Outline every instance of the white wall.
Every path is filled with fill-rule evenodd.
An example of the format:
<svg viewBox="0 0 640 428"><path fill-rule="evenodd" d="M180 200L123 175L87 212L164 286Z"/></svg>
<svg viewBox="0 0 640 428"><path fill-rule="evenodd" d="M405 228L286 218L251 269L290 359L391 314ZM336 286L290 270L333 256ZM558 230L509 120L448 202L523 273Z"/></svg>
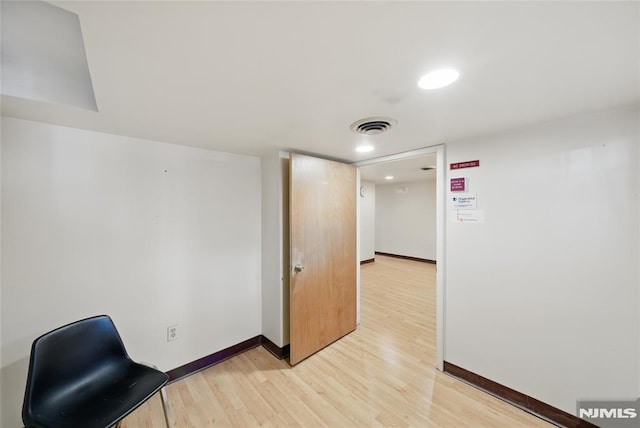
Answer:
<svg viewBox="0 0 640 428"><path fill-rule="evenodd" d="M289 295L288 291L289 283L288 206L288 158L283 158L281 152L275 152L262 158L262 264L263 268L262 279L262 319L263 335L281 348L289 343Z"/></svg>
<svg viewBox="0 0 640 428"><path fill-rule="evenodd" d="M449 173L450 178L464 173L470 180L471 192L477 193L478 207L486 212L483 224L457 223L447 219L447 259L445 360L574 414L577 399L618 399L639 397L638 371L640 330L638 315L638 217L638 110L629 108L585 115L495 135L449 144L447 148L448 163L480 159L480 167Z"/></svg>
<svg viewBox="0 0 640 428"><path fill-rule="evenodd" d="M3 395L2 390L3 374L2 367L4 367L3 363L1 343L2 337L2 316L1 311L0 313L0 426L2 426L4 420L3 413L3 406L1 403L4 403ZM2 310L2 250L2 244L1 246L2 238L2 208L1 210L2 205L1 190L0 191L0 311ZM2 155L1 144L0 147L0 189L2 189ZM2 122L0 119L0 145L2 140L1 136L2 126Z"/></svg>
<svg viewBox="0 0 640 428"><path fill-rule="evenodd" d="M282 330L283 294L281 264L281 244L282 230L281 205L282 195L280 191L281 167L278 153L276 152L269 156L261 157L262 191L262 318L263 335L279 346L282 346Z"/></svg>
<svg viewBox="0 0 640 428"><path fill-rule="evenodd" d="M289 344L290 338L290 321L289 314L290 309L289 305L290 297L290 276L291 270L290 253L289 200L289 186L290 182L289 178L290 172L289 157L289 153L281 153L281 170L282 178L280 182L282 201L282 218L281 253L282 255L280 264L281 268L283 309L282 310L282 346Z"/></svg>
<svg viewBox="0 0 640 428"><path fill-rule="evenodd" d="M31 342L39 335L58 326L85 317L104 313L111 314L133 359L157 364L161 370L169 370L261 334L261 180L260 159L104 134L7 118L2 118L2 317L2 428L21 426L20 412ZM166 327L177 323L179 338L173 342L166 341Z"/></svg>
<svg viewBox="0 0 640 428"><path fill-rule="evenodd" d="M402 183L382 184L376 185L375 251L432 260L436 260L436 193L435 180Z"/></svg>
<svg viewBox="0 0 640 428"><path fill-rule="evenodd" d="M376 233L375 228L376 192L376 186L374 182L366 181L362 180L360 185L366 187L366 193L365 197L359 196L359 201L360 205L359 209L360 239L360 261L369 260L375 258L375 237Z"/></svg>
<svg viewBox="0 0 640 428"><path fill-rule="evenodd" d="M638 330L640 333L640 225L637 224L638 247L637 260L638 278L637 283L638 309L637 307L638 319ZM636 212L640 212L640 171L636 168L635 172L637 180L637 185ZM638 353L639 357L637 361L638 363L638 387L637 385L638 395L640 395L640 340L638 340ZM636 135L640 137L640 106L638 106L638 113L636 121ZM636 149L637 155L637 160L636 165L640 165L640 147Z"/></svg>

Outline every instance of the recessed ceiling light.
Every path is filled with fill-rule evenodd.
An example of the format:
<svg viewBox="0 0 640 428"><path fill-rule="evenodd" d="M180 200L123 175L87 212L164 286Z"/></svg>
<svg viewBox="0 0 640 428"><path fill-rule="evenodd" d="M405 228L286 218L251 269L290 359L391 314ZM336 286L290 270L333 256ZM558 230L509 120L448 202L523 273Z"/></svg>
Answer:
<svg viewBox="0 0 640 428"><path fill-rule="evenodd" d="M374 150L374 147L370 145L361 145L356 148L356 151L362 153L370 152Z"/></svg>
<svg viewBox="0 0 640 428"><path fill-rule="evenodd" d="M388 175L389 176L385 176L386 181L387 180L391 180L394 179L394 176Z"/></svg>
<svg viewBox="0 0 640 428"><path fill-rule="evenodd" d="M449 68L445 68L432 71L422 76L418 82L418 86L423 89L436 89L441 88L447 86L456 81L459 76L459 71Z"/></svg>

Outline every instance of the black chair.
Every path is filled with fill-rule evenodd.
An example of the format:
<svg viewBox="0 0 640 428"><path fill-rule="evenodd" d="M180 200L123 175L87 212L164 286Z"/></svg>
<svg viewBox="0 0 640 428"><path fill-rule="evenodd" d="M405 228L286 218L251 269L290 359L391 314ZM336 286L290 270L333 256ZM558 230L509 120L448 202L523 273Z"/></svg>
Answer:
<svg viewBox="0 0 640 428"><path fill-rule="evenodd" d="M166 424L169 428L168 408L163 386L168 382L168 376L155 368L132 361L128 355L121 339L110 317L102 315L75 322L56 329L37 338L32 345L27 382L22 412L23 422L27 428L107 428L115 425L160 390Z"/></svg>

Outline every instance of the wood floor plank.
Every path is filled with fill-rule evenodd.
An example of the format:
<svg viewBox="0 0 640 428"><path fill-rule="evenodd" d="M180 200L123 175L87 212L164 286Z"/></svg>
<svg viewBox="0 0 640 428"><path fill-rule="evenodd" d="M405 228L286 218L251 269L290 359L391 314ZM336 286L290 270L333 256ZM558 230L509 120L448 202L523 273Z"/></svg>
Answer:
<svg viewBox="0 0 640 428"><path fill-rule="evenodd" d="M548 423L502 401L440 372L435 369L435 334L436 328L435 265L376 255L375 262L361 266L361 323L355 331L292 368L285 361L277 360L265 349L258 347L172 384L167 389L172 415L172 425L179 428L226 427L412 427L551 427ZM153 399L125 419L123 428L163 427L163 417L159 399Z"/></svg>

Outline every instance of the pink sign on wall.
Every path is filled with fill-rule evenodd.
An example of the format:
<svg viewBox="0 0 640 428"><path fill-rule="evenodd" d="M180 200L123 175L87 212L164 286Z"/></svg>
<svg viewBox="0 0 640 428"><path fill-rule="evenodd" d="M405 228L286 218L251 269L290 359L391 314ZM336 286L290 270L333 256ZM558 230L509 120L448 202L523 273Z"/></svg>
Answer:
<svg viewBox="0 0 640 428"><path fill-rule="evenodd" d="M462 192L466 191L466 178L464 177L460 177L458 178L451 178L450 181L450 191L453 192Z"/></svg>

